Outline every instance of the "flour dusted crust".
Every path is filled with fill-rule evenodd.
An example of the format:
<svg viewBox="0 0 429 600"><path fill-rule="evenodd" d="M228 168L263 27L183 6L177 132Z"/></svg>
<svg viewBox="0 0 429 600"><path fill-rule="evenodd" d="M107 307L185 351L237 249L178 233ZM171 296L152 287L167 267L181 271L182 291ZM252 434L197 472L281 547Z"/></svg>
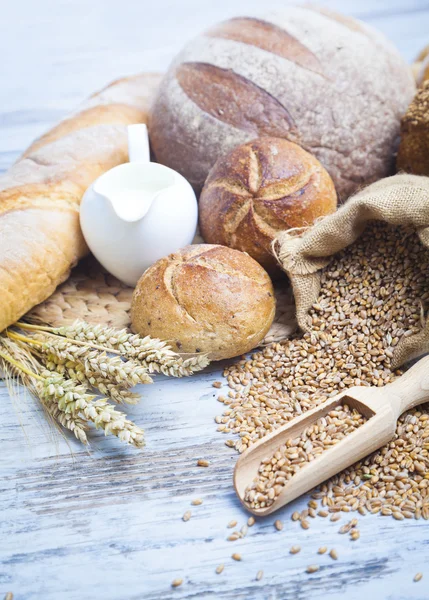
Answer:
<svg viewBox="0 0 429 600"><path fill-rule="evenodd" d="M146 123L148 119L148 112L161 78L160 74L148 73L119 79L113 82L86 100L76 111L34 142L24 153L24 157L45 145L81 129L106 124L125 125L142 122Z"/></svg>
<svg viewBox="0 0 429 600"><path fill-rule="evenodd" d="M150 118L151 140L157 160L181 172L199 191L217 159L236 146L261 136L283 137L299 144L318 158L332 177L341 201L362 186L389 174L394 166L394 155L399 132L400 119L412 98L415 87L411 70L395 49L382 35L360 22L322 9L289 7L281 13L255 18L243 17L232 19L212 28L189 43L172 64L159 89Z"/></svg>
<svg viewBox="0 0 429 600"><path fill-rule="evenodd" d="M429 80L425 80L422 84L401 122L401 138L397 156L397 170L418 175L429 176Z"/></svg>
<svg viewBox="0 0 429 600"><path fill-rule="evenodd" d="M169 341L175 351L189 353L207 353L211 360L220 360L242 354L257 346L267 333L274 319L275 307L274 291L269 277L262 267L247 254L218 245L201 244L187 247L160 260L147 270L138 283L133 296L131 314L133 329L141 335L148 335Z"/></svg>
<svg viewBox="0 0 429 600"><path fill-rule="evenodd" d="M79 203L87 187L102 173L128 159L126 125L146 121L151 97L160 78L157 74L143 74L115 82L94 96L76 113L62 122L36 141L0 180L0 331L13 323L34 306L49 297L58 285L67 278L70 270L88 250L81 233L79 223Z"/></svg>

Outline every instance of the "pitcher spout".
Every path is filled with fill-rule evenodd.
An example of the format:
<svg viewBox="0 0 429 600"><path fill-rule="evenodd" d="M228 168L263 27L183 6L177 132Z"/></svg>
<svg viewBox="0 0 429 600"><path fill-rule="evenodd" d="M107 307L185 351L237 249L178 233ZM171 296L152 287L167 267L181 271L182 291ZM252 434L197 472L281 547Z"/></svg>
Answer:
<svg viewBox="0 0 429 600"><path fill-rule="evenodd" d="M99 178L94 185L94 192L105 198L119 219L128 222L136 222L145 217L158 197L178 184L174 172L154 163L143 164L134 162L117 166Z"/></svg>
<svg viewBox="0 0 429 600"><path fill-rule="evenodd" d="M106 197L114 212L119 219L125 222L135 222L139 221L145 217L149 211L153 203L160 192L149 194L142 191L126 190Z"/></svg>

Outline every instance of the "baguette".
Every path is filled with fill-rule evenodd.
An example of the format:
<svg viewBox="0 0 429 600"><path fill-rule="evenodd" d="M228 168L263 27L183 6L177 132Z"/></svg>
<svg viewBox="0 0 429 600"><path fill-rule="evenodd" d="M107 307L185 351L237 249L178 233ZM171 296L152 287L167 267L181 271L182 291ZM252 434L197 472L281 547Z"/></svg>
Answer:
<svg viewBox="0 0 429 600"><path fill-rule="evenodd" d="M88 251L79 226L79 205L86 188L103 172L128 160L126 125L146 121L151 100L160 80L159 74L142 74L118 80L92 96L75 112L33 143L7 173L0 177L0 331L12 324L33 307L49 297L60 283L67 279L71 269Z"/></svg>

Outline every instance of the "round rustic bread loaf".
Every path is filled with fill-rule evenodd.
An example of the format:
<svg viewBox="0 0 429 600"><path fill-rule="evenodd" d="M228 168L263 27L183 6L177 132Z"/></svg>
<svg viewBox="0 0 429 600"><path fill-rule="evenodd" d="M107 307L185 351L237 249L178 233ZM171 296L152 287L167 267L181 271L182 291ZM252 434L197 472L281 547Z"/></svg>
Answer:
<svg viewBox="0 0 429 600"><path fill-rule="evenodd" d="M271 273L275 273L278 265L271 251L271 244L278 233L292 228L309 226L319 217L335 212L337 204L336 192L331 178L318 160L296 144L283 139L265 137L237 147L224 157L219 158L209 175L200 197L199 212L201 234L206 242L220 244L246 252Z"/></svg>
<svg viewBox="0 0 429 600"><path fill-rule="evenodd" d="M243 354L257 346L267 333L273 321L275 310L275 299L271 280L262 267L247 254L221 246L201 244L189 246L158 261L146 271L139 281L133 295L131 315L133 329L141 335L148 335L169 341L174 350L184 353L207 353L212 360L219 360Z"/></svg>
<svg viewBox="0 0 429 600"><path fill-rule="evenodd" d="M150 117L151 142L157 160L181 172L199 192L216 160L234 147L257 137L268 136L282 137L296 142L318 158L333 178L341 201L361 186L388 175L394 167L394 151L399 132L400 119L412 98L415 87L411 69L384 36L361 22L319 8L289 7L283 13L263 18L235 18L215 26L188 44L174 61L160 86Z"/></svg>

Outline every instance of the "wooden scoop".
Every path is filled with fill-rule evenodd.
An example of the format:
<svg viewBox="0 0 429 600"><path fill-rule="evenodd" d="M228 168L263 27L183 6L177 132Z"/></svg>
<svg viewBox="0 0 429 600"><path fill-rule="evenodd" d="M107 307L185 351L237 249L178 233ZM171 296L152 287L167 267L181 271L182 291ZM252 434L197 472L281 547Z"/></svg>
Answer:
<svg viewBox="0 0 429 600"><path fill-rule="evenodd" d="M234 472L234 487L241 501L250 512L258 516L268 515L381 447L390 441L394 436L398 418L403 412L429 400L429 356L422 359L394 382L383 387L354 387L343 392L321 405L292 420L288 424L265 436L241 455L236 464ZM257 475L259 466L265 458L273 455L281 445L289 439L299 437L302 432L337 406L346 403L369 420L335 445L324 451L312 461L299 469L285 485L280 494L269 507L254 510L244 502L245 490Z"/></svg>

